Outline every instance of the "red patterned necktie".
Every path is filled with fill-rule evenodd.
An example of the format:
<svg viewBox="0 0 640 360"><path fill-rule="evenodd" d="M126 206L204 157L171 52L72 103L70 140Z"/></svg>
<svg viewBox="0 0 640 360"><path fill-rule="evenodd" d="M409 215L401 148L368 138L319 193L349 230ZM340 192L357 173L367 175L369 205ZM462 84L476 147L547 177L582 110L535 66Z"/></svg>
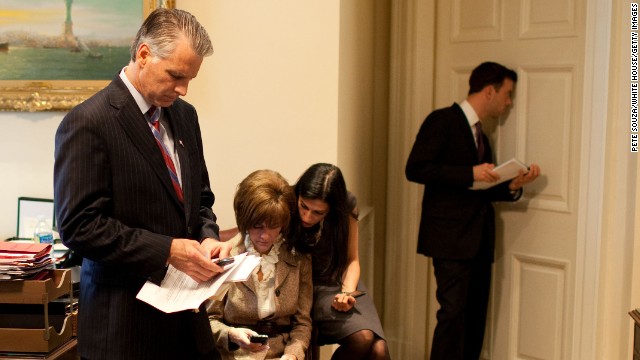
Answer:
<svg viewBox="0 0 640 360"><path fill-rule="evenodd" d="M485 149L482 133L482 125L480 121L479 121L475 123L476 133L476 138L478 154L478 160L481 162L483 158Z"/></svg>
<svg viewBox="0 0 640 360"><path fill-rule="evenodd" d="M160 132L160 115L161 111L155 106L151 106L145 115L151 125L151 129L157 144L161 151L163 157L170 176L173 187L180 201L183 202L183 194L174 164L169 154L168 150L164 144Z"/></svg>

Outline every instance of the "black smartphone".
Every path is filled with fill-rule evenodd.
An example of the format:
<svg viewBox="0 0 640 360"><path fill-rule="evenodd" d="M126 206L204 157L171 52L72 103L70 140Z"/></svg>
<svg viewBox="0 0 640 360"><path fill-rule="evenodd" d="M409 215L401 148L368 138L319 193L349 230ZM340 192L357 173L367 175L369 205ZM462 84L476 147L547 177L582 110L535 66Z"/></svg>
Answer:
<svg viewBox="0 0 640 360"><path fill-rule="evenodd" d="M232 257L227 257L229 258L218 259L214 261L215 264L222 267L233 263L235 259Z"/></svg>
<svg viewBox="0 0 640 360"><path fill-rule="evenodd" d="M364 295L367 293L364 291L356 290L354 291L349 293L348 295L352 296L352 297L356 298L360 296Z"/></svg>
<svg viewBox="0 0 640 360"><path fill-rule="evenodd" d="M263 345L267 343L269 338L267 335L254 335L250 336L250 342L252 343L256 343L263 344Z"/></svg>

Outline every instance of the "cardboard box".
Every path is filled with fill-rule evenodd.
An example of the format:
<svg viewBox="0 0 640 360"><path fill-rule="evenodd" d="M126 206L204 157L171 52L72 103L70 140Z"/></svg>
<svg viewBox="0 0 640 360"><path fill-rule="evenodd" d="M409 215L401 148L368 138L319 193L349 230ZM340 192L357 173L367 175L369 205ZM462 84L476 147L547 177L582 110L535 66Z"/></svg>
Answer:
<svg viewBox="0 0 640 360"><path fill-rule="evenodd" d="M71 272L67 270L51 270L50 278L42 280L5 281L0 284L0 351L25 352L49 352L64 344L72 337L73 315L69 313L65 302L51 302L64 296L69 296L69 303L72 302L72 291Z"/></svg>

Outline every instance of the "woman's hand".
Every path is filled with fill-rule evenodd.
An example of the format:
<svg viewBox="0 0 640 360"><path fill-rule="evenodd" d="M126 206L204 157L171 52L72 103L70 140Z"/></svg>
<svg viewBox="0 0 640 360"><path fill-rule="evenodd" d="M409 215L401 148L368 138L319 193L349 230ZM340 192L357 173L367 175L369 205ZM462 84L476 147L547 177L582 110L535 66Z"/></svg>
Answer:
<svg viewBox="0 0 640 360"><path fill-rule="evenodd" d="M258 335L256 332L249 329L244 328L240 328L230 327L228 332L229 340L242 348L252 352L258 352L266 350L269 348L268 344L252 343L250 341L250 336L254 335Z"/></svg>
<svg viewBox="0 0 640 360"><path fill-rule="evenodd" d="M345 312L349 311L356 303L356 299L352 296L348 295L344 293L337 293L334 297L332 304L333 308L338 311Z"/></svg>

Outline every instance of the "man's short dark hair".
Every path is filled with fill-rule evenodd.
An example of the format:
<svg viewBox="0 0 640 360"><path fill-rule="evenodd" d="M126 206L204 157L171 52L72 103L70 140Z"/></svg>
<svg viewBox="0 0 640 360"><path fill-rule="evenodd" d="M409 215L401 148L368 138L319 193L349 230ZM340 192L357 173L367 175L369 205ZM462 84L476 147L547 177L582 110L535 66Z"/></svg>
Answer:
<svg viewBox="0 0 640 360"><path fill-rule="evenodd" d="M517 82L517 73L513 70L509 69L504 66L494 62L484 62L475 68L472 72L469 79L469 95L479 92L487 86L492 85L497 90L499 90L504 80L507 78L511 79L514 83Z"/></svg>

